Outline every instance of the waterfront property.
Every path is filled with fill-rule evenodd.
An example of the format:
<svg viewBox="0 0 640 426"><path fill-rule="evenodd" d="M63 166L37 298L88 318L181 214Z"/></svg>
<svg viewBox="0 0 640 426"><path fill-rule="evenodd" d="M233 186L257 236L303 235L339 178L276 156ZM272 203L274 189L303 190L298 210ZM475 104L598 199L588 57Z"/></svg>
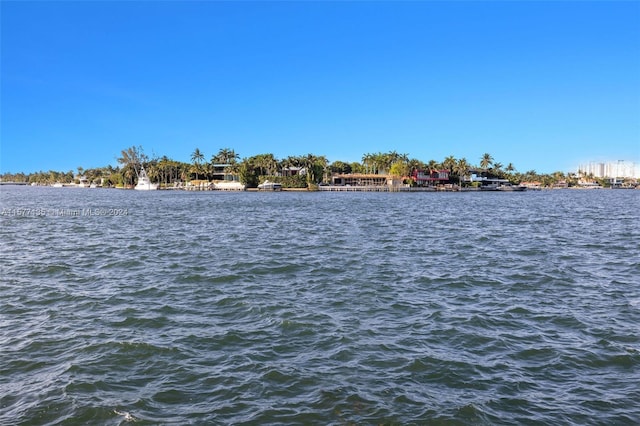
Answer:
<svg viewBox="0 0 640 426"><path fill-rule="evenodd" d="M239 177L236 173L232 173L229 171L233 164L225 163L215 163L211 165L212 171L210 176L212 181L230 181L239 182Z"/></svg>
<svg viewBox="0 0 640 426"><path fill-rule="evenodd" d="M441 170L414 170L411 177L415 182L417 187L431 187L443 185L449 182L450 177L449 174L449 170L443 169Z"/></svg>

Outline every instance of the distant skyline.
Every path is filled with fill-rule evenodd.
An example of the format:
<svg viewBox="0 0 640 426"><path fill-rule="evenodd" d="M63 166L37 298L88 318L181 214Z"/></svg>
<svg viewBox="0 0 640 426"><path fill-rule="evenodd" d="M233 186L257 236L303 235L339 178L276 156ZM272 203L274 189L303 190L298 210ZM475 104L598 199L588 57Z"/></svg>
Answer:
<svg viewBox="0 0 640 426"><path fill-rule="evenodd" d="M484 152L505 165L510 162L521 172L533 169L540 173L575 171L581 163L626 161L640 164L640 2L543 1L361 2L156 2L152 1L78 2L0 2L0 173L69 170L114 165L121 150L139 144L150 157L164 155L187 163L196 147L209 159L222 148L233 148L242 158L272 152L277 158L312 153L334 161L360 161L365 153L397 151L426 162L452 155L478 165Z"/></svg>

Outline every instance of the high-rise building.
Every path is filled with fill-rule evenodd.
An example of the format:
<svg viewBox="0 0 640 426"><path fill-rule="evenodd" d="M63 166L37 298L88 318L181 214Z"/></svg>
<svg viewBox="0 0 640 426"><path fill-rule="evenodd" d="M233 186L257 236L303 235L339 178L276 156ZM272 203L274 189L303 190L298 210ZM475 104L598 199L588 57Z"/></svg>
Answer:
<svg viewBox="0 0 640 426"><path fill-rule="evenodd" d="M634 162L622 160L617 161L603 162L592 162L585 164L581 164L578 168L577 172L587 175L591 174L595 177L600 178L640 178L640 167Z"/></svg>

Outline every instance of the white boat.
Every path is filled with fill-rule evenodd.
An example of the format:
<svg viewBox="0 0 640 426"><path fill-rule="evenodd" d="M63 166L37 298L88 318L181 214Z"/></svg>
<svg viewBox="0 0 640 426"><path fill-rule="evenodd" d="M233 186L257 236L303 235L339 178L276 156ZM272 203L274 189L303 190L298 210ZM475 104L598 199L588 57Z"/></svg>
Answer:
<svg viewBox="0 0 640 426"><path fill-rule="evenodd" d="M140 173L138 173L138 181L135 187L133 188L136 190L157 190L158 188L158 184L155 184L151 182L146 173L146 172L142 166Z"/></svg>
<svg viewBox="0 0 640 426"><path fill-rule="evenodd" d="M263 183L258 185L258 189L260 190L273 191L279 191L282 189L282 185L279 183L271 182L267 180Z"/></svg>
<svg viewBox="0 0 640 426"><path fill-rule="evenodd" d="M81 188L89 188L90 186L90 184L87 178L83 176L81 177L79 177L79 182L77 186Z"/></svg>
<svg viewBox="0 0 640 426"><path fill-rule="evenodd" d="M217 182L213 184L213 189L217 190L230 191L240 191L245 190L245 185L244 185L239 182L235 181L224 181L220 182Z"/></svg>
<svg viewBox="0 0 640 426"><path fill-rule="evenodd" d="M482 178L479 183L481 183L480 188L481 191L524 191L527 189L526 186L520 185L512 185L507 179L491 178Z"/></svg>
<svg viewBox="0 0 640 426"><path fill-rule="evenodd" d="M498 186L497 190L500 191L523 191L527 190L527 187L522 185L513 185L510 183L506 183Z"/></svg>

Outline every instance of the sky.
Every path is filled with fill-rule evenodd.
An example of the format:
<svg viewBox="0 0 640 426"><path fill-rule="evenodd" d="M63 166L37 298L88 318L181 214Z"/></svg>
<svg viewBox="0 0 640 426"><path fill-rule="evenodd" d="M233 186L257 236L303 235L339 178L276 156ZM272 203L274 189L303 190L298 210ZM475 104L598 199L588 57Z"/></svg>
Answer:
<svg viewBox="0 0 640 426"><path fill-rule="evenodd" d="M330 161L361 161L364 154L395 151L426 162L452 156L477 164L485 152L504 165L512 163L519 172L575 171L578 165L591 161L633 161L640 164L640 1L408 1L404 2L366 1L161 1L1 1L0 6L0 173L68 170L114 165L122 149L141 145L146 155L189 162L196 147L209 159L222 148L231 148L243 158L270 152L280 159L293 155L322 154Z"/></svg>

